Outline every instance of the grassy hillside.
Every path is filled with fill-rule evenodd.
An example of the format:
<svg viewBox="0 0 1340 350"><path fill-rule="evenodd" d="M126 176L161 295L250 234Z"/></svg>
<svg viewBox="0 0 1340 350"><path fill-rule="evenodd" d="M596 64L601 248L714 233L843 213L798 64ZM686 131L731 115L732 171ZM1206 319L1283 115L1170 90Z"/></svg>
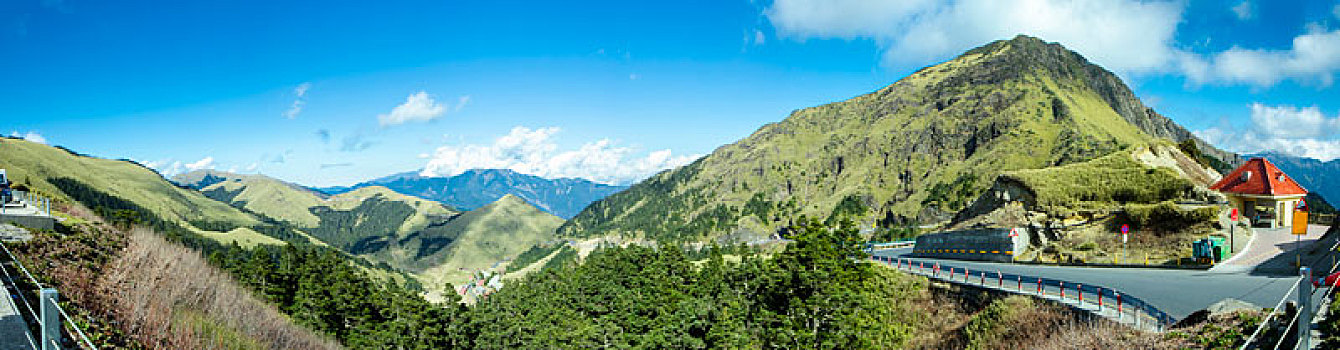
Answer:
<svg viewBox="0 0 1340 350"><path fill-rule="evenodd" d="M1170 128L1184 131L1141 105L1117 77L1061 46L1022 36L1013 40L996 42L968 52L950 61L923 69L883 89L848 100L796 111L781 122L766 125L745 139L720 148L692 164L657 175L594 204L560 228L559 235L577 237L620 235L665 240L701 240L727 236L738 238L766 236L799 216L826 218L836 214L853 218L866 227L942 222L967 205L1001 173L1076 163L1155 140L1151 133L1162 135Z"/></svg>
<svg viewBox="0 0 1340 350"><path fill-rule="evenodd" d="M1218 174L1212 169L1198 163L1169 142L1164 141L1149 145L1134 147L1088 161L1063 166L1007 172L997 179L990 190L956 215L952 228L980 226L995 227L1034 227L1041 231L1030 235L1031 248L1016 258L1024 260L1114 263L1123 246L1118 235L1112 234L1122 225L1130 225L1133 238L1127 246L1127 259L1144 260L1147 256L1152 264L1175 263L1177 258L1187 256L1192 241L1217 231L1222 207L1206 203L1218 202L1217 195L1205 189L1205 185L1218 180Z"/></svg>
<svg viewBox="0 0 1340 350"><path fill-rule="evenodd" d="M172 180L179 184L197 189L211 199L256 212L302 227L312 227L317 225L318 218L307 209L323 203L321 195L302 187L280 181L261 175L252 175L234 174L210 170L200 170L175 176Z"/></svg>
<svg viewBox="0 0 1340 350"><path fill-rule="evenodd" d="M198 187L208 196L246 210L289 223L321 242L351 253L415 274L429 290L440 290L448 283L461 283L474 271L492 269L498 262L515 257L535 244L551 240L562 219L539 210L516 196L506 195L492 203L468 212L460 213L437 202L402 194L381 186L366 186L328 197L308 189L261 175L241 175L214 171L189 173L176 178L182 185Z"/></svg>
<svg viewBox="0 0 1340 350"><path fill-rule="evenodd" d="M450 237L454 241L447 250L435 255L441 258L419 260L426 262L441 262L430 268L425 264L411 267L411 271L422 271L428 285L464 282L474 270L493 270L501 260L517 257L534 245L554 239L554 230L564 222L561 218L542 211L515 196L506 195L497 201L466 213L439 228L435 228L432 232L442 238Z"/></svg>
<svg viewBox="0 0 1340 350"><path fill-rule="evenodd" d="M63 178L71 179L133 203L165 220L184 225L190 222L207 222L238 226L252 226L261 223L255 217L222 203L211 200L193 191L174 186L155 171L129 161L111 160L84 156L59 148L12 138L0 138L0 168L6 169L11 179L17 184L23 184L37 192L63 202L69 202L76 199L55 184L54 180Z"/></svg>

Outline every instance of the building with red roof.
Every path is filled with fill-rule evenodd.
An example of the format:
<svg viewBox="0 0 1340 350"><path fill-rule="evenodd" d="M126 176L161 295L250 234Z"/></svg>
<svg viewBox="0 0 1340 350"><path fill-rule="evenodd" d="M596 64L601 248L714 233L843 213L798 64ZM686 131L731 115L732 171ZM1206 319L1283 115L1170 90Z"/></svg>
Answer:
<svg viewBox="0 0 1340 350"><path fill-rule="evenodd" d="M1252 158L1216 183L1210 186L1211 190L1219 191L1227 197L1231 205L1246 217L1252 219L1253 225L1265 225L1273 228L1289 226L1292 221L1293 210L1307 194L1307 190L1266 159Z"/></svg>

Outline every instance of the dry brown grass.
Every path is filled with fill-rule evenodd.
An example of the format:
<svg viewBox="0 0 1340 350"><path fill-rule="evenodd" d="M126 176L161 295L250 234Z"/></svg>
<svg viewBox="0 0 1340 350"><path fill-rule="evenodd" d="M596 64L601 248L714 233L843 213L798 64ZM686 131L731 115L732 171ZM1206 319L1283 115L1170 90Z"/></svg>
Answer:
<svg viewBox="0 0 1340 350"><path fill-rule="evenodd" d="M137 348L180 349L316 349L338 348L339 344L293 324L276 310L233 281L227 273L211 266L196 251L167 241L147 229L119 230L107 224L89 210L77 204L60 204L57 209L68 217L69 228L60 233L40 233L30 242L11 246L21 259L44 283L58 288L69 312L82 322L101 349Z"/></svg>
<svg viewBox="0 0 1340 350"><path fill-rule="evenodd" d="M916 349L1110 349L1180 349L1201 347L1194 340L1196 336L1180 337L1140 331L1048 301L1039 300L1031 297L990 292L932 281L925 290L913 299L921 316L908 347ZM1172 331L1200 335L1206 324L1197 324ZM1216 327L1228 325L1220 320L1215 320Z"/></svg>
<svg viewBox="0 0 1340 350"><path fill-rule="evenodd" d="M123 253L110 264L110 268L99 283L104 292L115 297L110 300L117 310L116 317L123 323L126 330L146 346L169 349L230 349L235 348L312 349L339 348L337 344L294 325L273 307L256 298L224 272L210 265L197 252L169 242L146 229L136 228L129 233L129 242Z"/></svg>

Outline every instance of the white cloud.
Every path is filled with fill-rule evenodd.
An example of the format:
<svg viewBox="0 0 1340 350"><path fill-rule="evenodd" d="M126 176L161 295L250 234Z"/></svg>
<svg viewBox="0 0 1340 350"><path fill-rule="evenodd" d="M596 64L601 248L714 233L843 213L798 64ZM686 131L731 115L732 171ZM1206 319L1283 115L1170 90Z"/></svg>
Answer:
<svg viewBox="0 0 1340 350"><path fill-rule="evenodd" d="M253 162L245 168L245 171L250 172L255 172L259 167L259 163L257 163Z"/></svg>
<svg viewBox="0 0 1340 350"><path fill-rule="evenodd" d="M305 95L311 87L310 82L303 82L293 89L293 93L296 97L289 109L284 112L283 116L288 119L294 119L300 114L305 104Z"/></svg>
<svg viewBox="0 0 1340 350"><path fill-rule="evenodd" d="M180 161L174 161L170 159L163 159L165 160L152 161L134 160L144 166L154 170L166 177L170 177L185 172L185 168Z"/></svg>
<svg viewBox="0 0 1340 350"><path fill-rule="evenodd" d="M983 43L1025 34L1060 43L1102 66L1125 76L1133 74L1180 74L1186 76L1190 85L1215 84L1243 84L1267 88L1284 80L1331 85L1340 66L1340 30L1329 31L1320 24L1309 25L1307 32L1296 37L1288 50L1251 49L1236 47L1220 52L1196 53L1183 48L1176 40L1176 32L1187 6L1185 1L1094 0L1021 0L1017 1L971 0L932 1L928 0L891 1L873 0L777 0L763 12L780 37L802 41L813 38L825 39L870 40L881 49L884 65L915 67L944 60ZM1254 5L1246 0L1230 9L1240 16L1254 17Z"/></svg>
<svg viewBox="0 0 1340 350"><path fill-rule="evenodd" d="M11 137L20 138L32 142L43 144L47 144L48 142L46 138L40 134L35 132L31 131L25 133L21 133L17 131L12 131L10 135Z"/></svg>
<svg viewBox="0 0 1340 350"><path fill-rule="evenodd" d="M464 95L458 98L458 102L453 108L453 112L459 112L469 103L471 99L471 95Z"/></svg>
<svg viewBox="0 0 1340 350"><path fill-rule="evenodd" d="M214 162L214 158L208 156L195 162L185 164L184 166L187 171L192 171L204 169L211 169L215 166Z"/></svg>
<svg viewBox="0 0 1340 350"><path fill-rule="evenodd" d="M756 45L763 45L766 41L766 37L764 33L760 30L755 30L754 33L753 44Z"/></svg>
<svg viewBox="0 0 1340 350"><path fill-rule="evenodd" d="M1236 16L1239 20L1247 20L1253 18L1253 11L1252 4L1248 1L1243 1L1236 6L1231 7L1231 10Z"/></svg>
<svg viewBox="0 0 1340 350"><path fill-rule="evenodd" d="M390 113L379 115L378 119L381 126L397 125L412 121L423 122L429 121L442 116L446 113L447 106L440 104L436 101L424 91L420 91L407 97L405 102L393 108Z"/></svg>
<svg viewBox="0 0 1340 350"><path fill-rule="evenodd" d="M1257 103L1251 105L1251 123L1240 128L1226 127L1216 127L1198 131L1195 134L1210 143L1234 152L1247 153L1256 153L1268 151L1276 151L1296 156L1313 158L1325 161L1340 158L1340 116L1333 118L1326 118L1318 107L1270 106Z"/></svg>
<svg viewBox="0 0 1340 350"><path fill-rule="evenodd" d="M436 149L420 175L427 176L453 176L471 169L509 169L521 173L550 178L576 177L609 184L626 184L645 178L662 170L687 164L702 155L674 156L669 149L651 152L642 157L637 157L635 148L620 146L609 138L586 143L576 150L560 151L551 137L561 130L555 127L533 129L518 126L488 145L443 146Z"/></svg>
<svg viewBox="0 0 1340 350"><path fill-rule="evenodd" d="M293 92L298 98L305 97L306 92L311 88L311 82L305 82L300 84L294 88Z"/></svg>
<svg viewBox="0 0 1340 350"><path fill-rule="evenodd" d="M1190 55L1184 55L1181 60L1182 67L1190 81L1195 84L1218 83L1242 83L1260 87L1270 87L1283 80L1292 79L1302 82L1312 82L1327 86L1333 84L1335 72L1340 69L1340 30L1328 31L1315 25L1310 27L1307 33L1296 37L1292 41L1292 46L1286 50L1246 49L1236 46L1225 51L1205 57Z"/></svg>
<svg viewBox="0 0 1340 350"><path fill-rule="evenodd" d="M857 0L778 0L764 12L781 37L802 40L811 38L872 39L882 50L885 64L916 66L945 59L986 42L1025 34L1060 43L1105 67L1124 73L1165 71L1175 60L1174 34L1184 8L1181 2L1147 2L1126 0L1098 1L1024 0L1019 1L961 0L944 2L925 0L901 1Z"/></svg>

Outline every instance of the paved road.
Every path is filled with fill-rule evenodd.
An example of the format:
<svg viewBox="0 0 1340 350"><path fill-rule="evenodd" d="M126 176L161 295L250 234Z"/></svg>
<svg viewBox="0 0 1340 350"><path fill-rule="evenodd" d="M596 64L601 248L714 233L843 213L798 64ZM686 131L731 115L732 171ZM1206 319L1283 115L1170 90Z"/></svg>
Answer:
<svg viewBox="0 0 1340 350"><path fill-rule="evenodd" d="M3 297L0 297L0 350L33 350L33 341L28 331L26 322L22 319L12 298L13 291L0 284L0 291L3 291Z"/></svg>
<svg viewBox="0 0 1340 350"><path fill-rule="evenodd" d="M1173 317L1181 319L1194 312L1226 298L1232 298L1252 303L1262 307L1273 307L1294 284L1295 276L1246 272L1215 272L1200 270L1184 270L1141 268L1112 268L1066 267L922 258L913 258L920 261L976 270L997 271L1007 274L1029 275L1076 282L1088 285L1102 285L1142 299ZM899 248L873 251L874 256L910 258L911 248Z"/></svg>

